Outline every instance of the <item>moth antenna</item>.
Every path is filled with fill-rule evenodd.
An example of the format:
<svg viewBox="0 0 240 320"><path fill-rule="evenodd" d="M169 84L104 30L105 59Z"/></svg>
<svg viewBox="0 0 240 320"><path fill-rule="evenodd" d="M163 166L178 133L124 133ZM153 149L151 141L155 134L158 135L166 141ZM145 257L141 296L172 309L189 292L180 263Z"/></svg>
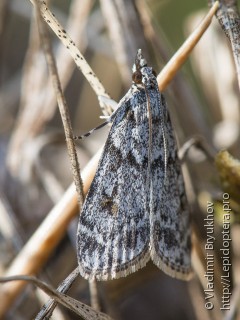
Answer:
<svg viewBox="0 0 240 320"><path fill-rule="evenodd" d="M160 125L162 133L163 140L164 156L164 184L165 184L167 176L167 162L168 164L167 157L167 141L165 132L164 128L163 117L163 112L160 113L162 113L160 117ZM159 94L159 98L161 102L161 94Z"/></svg>
<svg viewBox="0 0 240 320"><path fill-rule="evenodd" d="M107 121L104 122L98 126L92 129L88 132L83 135L79 136L74 136L74 140L79 140L84 139L84 138L89 136L95 131L107 125L109 122L110 116Z"/></svg>
<svg viewBox="0 0 240 320"><path fill-rule="evenodd" d="M147 89L145 85L144 84L147 99L147 103L148 115L149 131L148 148L148 162L147 179L147 184L150 190L151 172L151 163L152 145L152 117L150 101L149 95Z"/></svg>
<svg viewBox="0 0 240 320"><path fill-rule="evenodd" d="M167 176L167 145L165 133L164 128L162 123L161 122L161 127L163 138L164 155L164 184L165 184Z"/></svg>

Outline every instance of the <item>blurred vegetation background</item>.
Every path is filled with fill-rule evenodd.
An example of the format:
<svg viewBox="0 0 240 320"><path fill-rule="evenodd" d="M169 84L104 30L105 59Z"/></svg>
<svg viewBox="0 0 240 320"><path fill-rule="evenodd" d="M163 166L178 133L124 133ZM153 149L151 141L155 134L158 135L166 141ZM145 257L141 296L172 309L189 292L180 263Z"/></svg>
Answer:
<svg viewBox="0 0 240 320"><path fill-rule="evenodd" d="M61 120L57 107L40 42L31 2L24 0L2 0L0 4L0 234L0 275L8 269L12 261L71 183L72 179ZM118 10L120 24L123 30L124 50L119 52L110 33L114 31L115 23L105 1L73 1L50 1L49 7L76 43L112 98L118 102L131 85L131 69L136 50L140 45L148 61L158 73L187 37L196 27L208 9L207 2L198 0L193 1L153 0L145 1L113 1ZM240 155L239 142L239 92L236 73L230 45L215 18L184 66L165 92L178 140L180 146L196 134L203 137L212 153L223 148L228 149L238 160ZM221 259L218 251L221 246L221 206L216 207L215 235L216 239L215 310L209 311L205 309L203 274L199 271L189 283L171 279L150 263L143 269L127 278L98 284L100 302L102 310L112 315L114 319L180 319L219 319L223 317L219 309L221 302L221 290L220 279ZM222 186L212 158L208 159L205 154L196 148L192 148L187 158L187 165L184 170L189 201L191 207L194 235L194 246L197 246L198 258L194 257L194 268L199 265L204 268L204 246L206 236L203 224L208 200L221 205ZM65 96L69 107L74 133L80 136L102 122L99 118L101 112L96 95L59 40L49 29ZM77 216L70 224L64 237L38 273L38 277L56 287L76 266L75 237L78 220ZM32 319L47 298L29 284L21 293L5 315L6 319ZM104 128L77 144L80 166L84 167L106 140L108 128ZM231 204L234 209L232 232L233 243L232 252L233 261L232 288L239 282L239 231L239 200L236 196ZM79 277L69 294L82 302L90 303L88 283ZM54 314L53 319L78 319L74 314L61 307ZM233 193L238 194L239 183ZM240 319L235 313L233 319ZM149 25L152 32L149 37Z"/></svg>

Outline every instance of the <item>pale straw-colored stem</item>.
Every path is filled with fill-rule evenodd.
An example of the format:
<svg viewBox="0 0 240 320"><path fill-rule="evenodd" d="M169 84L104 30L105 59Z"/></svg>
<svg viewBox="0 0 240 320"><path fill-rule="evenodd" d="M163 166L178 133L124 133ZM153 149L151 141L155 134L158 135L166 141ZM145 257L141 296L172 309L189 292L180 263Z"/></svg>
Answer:
<svg viewBox="0 0 240 320"><path fill-rule="evenodd" d="M12 262L4 276L10 276L23 274L26 275L32 275L38 273L41 269L54 249L63 237L69 223L78 213L78 203L75 185L73 183L67 190L60 201L58 203L49 213L45 219ZM0 286L0 319L1 319L16 297L19 294L26 284L26 282L16 281L18 282L10 282ZM102 150L99 150L82 172L82 177L84 185L84 194L88 190L94 175L99 158Z"/></svg>
<svg viewBox="0 0 240 320"><path fill-rule="evenodd" d="M217 10L219 6L219 2L217 0L205 17L199 25L195 30L186 40L162 70L158 76L157 79L159 86L159 90L162 91L167 87L169 83L173 78L189 56L191 52L194 48L202 36L209 26L211 22L213 17Z"/></svg>

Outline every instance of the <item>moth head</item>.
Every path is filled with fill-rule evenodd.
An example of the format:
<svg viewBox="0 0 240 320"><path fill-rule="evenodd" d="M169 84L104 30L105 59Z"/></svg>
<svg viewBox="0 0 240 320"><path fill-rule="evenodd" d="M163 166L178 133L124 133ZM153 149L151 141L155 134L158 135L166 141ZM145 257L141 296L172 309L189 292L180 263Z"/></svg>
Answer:
<svg viewBox="0 0 240 320"><path fill-rule="evenodd" d="M147 63L142 53L142 49L138 49L135 59L135 62L132 69L133 70L132 79L135 84L140 84L148 85L153 83L155 78L156 78L156 73L152 68L148 67L147 68Z"/></svg>
<svg viewBox="0 0 240 320"><path fill-rule="evenodd" d="M142 50L140 49L138 49L137 52L135 59L135 62L132 69L133 73L137 72L135 71L140 71L141 69L142 68L147 66L147 63L142 53Z"/></svg>

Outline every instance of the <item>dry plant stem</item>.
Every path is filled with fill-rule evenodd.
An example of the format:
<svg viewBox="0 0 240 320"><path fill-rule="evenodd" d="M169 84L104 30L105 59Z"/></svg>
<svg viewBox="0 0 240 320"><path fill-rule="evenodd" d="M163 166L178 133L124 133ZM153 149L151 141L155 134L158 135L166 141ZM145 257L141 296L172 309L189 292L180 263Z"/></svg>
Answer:
<svg viewBox="0 0 240 320"><path fill-rule="evenodd" d="M36 36L37 30L36 21L32 18L31 29L29 39L29 44L23 68L20 109L20 113L17 119L15 127L9 146L7 159L7 163L12 175L20 177L26 178L23 172L28 169L26 150L33 139L42 129L46 122L53 117L56 109L56 99L51 84L51 79L46 77L46 73L45 62L42 58L38 37ZM93 0L84 0L80 2L78 0L74 0L71 4L68 21L68 27L69 31L77 40L77 45L80 46L81 50L85 50L85 45L83 39L87 19L93 3ZM56 53L56 61L64 61L64 63L60 63L58 69L60 77L62 80L62 87L65 88L68 83L74 69L75 64L70 55L66 55L66 50L59 42Z"/></svg>
<svg viewBox="0 0 240 320"><path fill-rule="evenodd" d="M79 68L83 73L98 96L103 96L109 99L109 97L101 83L97 78L93 71L88 64L80 52L76 47L73 41L62 27L57 20L50 11L46 5L45 1L39 0L40 8L41 13L44 19L52 29L62 42L69 51L75 62ZM169 82L172 80L180 66L184 63L191 51L197 43L210 24L211 20L217 9L219 4L217 0L210 10L208 14L200 25L190 37L186 40L184 44L173 57L159 75L158 77L159 87L160 91L164 90ZM110 106L108 110L103 110L104 115L110 115L112 111ZM104 105L105 109L107 107L105 103ZM29 0L32 2L34 0Z"/></svg>
<svg viewBox="0 0 240 320"><path fill-rule="evenodd" d="M231 306L230 310L226 311L226 312L224 316L224 320L230 320L239 319L236 316L239 309L240 293L240 283L236 284L232 294L231 301Z"/></svg>
<svg viewBox="0 0 240 320"><path fill-rule="evenodd" d="M36 320L47 320L51 317L54 310L57 305L57 303L52 299L51 299L43 306L35 319ZM96 310L100 311L100 307L97 288L97 284L96 280L90 280L89 282L89 286L91 301L91 306ZM68 292L72 284L75 280L79 274L79 271L78 266L62 283L58 286L57 291L64 293Z"/></svg>
<svg viewBox="0 0 240 320"><path fill-rule="evenodd" d="M131 75L128 65L128 62L127 53L125 49L125 43L124 36L117 10L116 11L116 6L114 5L114 1L110 0L100 0L101 8L103 14L106 21L107 26L109 26L108 30L112 45L113 45L114 54L115 54L123 80L128 82Z"/></svg>
<svg viewBox="0 0 240 320"><path fill-rule="evenodd" d="M238 143L236 143L239 136L240 110L239 105L240 105L236 75L236 71L232 55L228 41L219 26L216 18L211 26L212 26L203 39L206 41L201 41L192 54L192 62L194 67L195 73L200 81L202 90L210 108L211 106L211 119L212 123L218 123L214 130L209 137L206 137L208 141L214 141L215 146L219 148L227 148L231 146L233 152L238 150ZM186 31L191 33L195 24L202 18L202 12L199 12L188 19ZM231 129L229 131L226 126Z"/></svg>
<svg viewBox="0 0 240 320"><path fill-rule="evenodd" d="M208 320L212 320L212 318L206 308L203 308L204 301L203 298L202 289L199 285L198 281L195 277L193 280L188 283L188 287L187 287L189 294L189 295L191 298L191 302L195 316L194 320L203 320L201 319Z"/></svg>
<svg viewBox="0 0 240 320"><path fill-rule="evenodd" d="M192 237L193 246L192 253L192 262L193 268L196 274L203 289L207 288L206 287L205 269L205 265L206 261L204 256L203 251L200 245L200 242L197 235L196 229L193 226ZM222 319L222 315L220 311L220 305L218 300L216 296L213 297L214 304L214 308L208 312L212 320L215 320Z"/></svg>
<svg viewBox="0 0 240 320"><path fill-rule="evenodd" d="M227 37L229 38L232 48L233 55L237 72L238 84L240 90L240 16L236 0L221 0L219 9L216 13L216 17L217 17L220 24ZM211 7L213 1L209 0L209 3Z"/></svg>
<svg viewBox="0 0 240 320"><path fill-rule="evenodd" d="M159 85L159 90L162 91L166 88L169 83L173 78L179 69L181 65L185 62L191 52L211 23L213 17L217 10L220 2L216 1L206 16L200 24L192 34L188 38L167 64L160 73L157 78Z"/></svg>
<svg viewBox="0 0 240 320"><path fill-rule="evenodd" d="M43 108L40 108L36 102L36 91L39 97L39 88L42 86L43 78L46 79L46 70L43 66L39 53L40 48L39 37L36 36L37 28L36 20L31 18L29 42L23 65L23 73L21 81L21 95L19 113L9 145L8 149L7 162L8 168L13 176L17 176L21 179L22 174L26 180L26 174L21 173L26 169L23 167L28 166L28 161L22 161L22 154L24 151L24 144L32 138L41 127L43 118L45 118ZM34 87L32 84L32 79L34 79ZM34 104L35 108L31 108ZM41 100L38 96L38 101ZM49 96L48 92L47 96Z"/></svg>
<svg viewBox="0 0 240 320"><path fill-rule="evenodd" d="M194 92L191 88L191 84L186 79L180 71L176 75L176 76L171 84L172 92L171 96L173 101L176 106L182 105L180 116L180 122L181 122L181 113L185 115L182 118L183 123L191 123L193 128L194 126L197 133L201 135L204 133L204 136L210 139L212 135L211 131L204 118L201 112L201 105ZM151 44L154 49L154 54L156 52L161 58L164 64L169 60L170 54L170 47L165 35L158 26L154 25L154 21L152 24L153 16L149 9L144 0L137 0L136 5L137 3L138 10L140 14L146 37ZM190 128L185 128L186 136L190 133Z"/></svg>
<svg viewBox="0 0 240 320"><path fill-rule="evenodd" d="M216 151L211 148L203 138L199 136L195 136L184 143L181 147L178 152L178 156L182 163L185 159L191 147L194 146L199 149L203 151L208 158L212 161L214 161L216 153Z"/></svg>
<svg viewBox="0 0 240 320"><path fill-rule="evenodd" d="M73 133L67 105L63 94L59 77L57 69L55 60L53 56L49 38L46 31L45 26L41 18L39 11L38 5L36 5L37 21L38 19L39 30L43 46L48 67L57 99L58 104L63 124L66 140L71 166L74 181L79 199L79 204L81 209L84 200L83 191L83 185L80 174L80 168L77 156L77 154L73 139Z"/></svg>
<svg viewBox="0 0 240 320"><path fill-rule="evenodd" d="M51 320L66 320L65 313L63 309L59 307L59 304L57 304L54 310L54 312L51 316ZM41 305L46 304L49 300L49 296L45 294L45 292L39 288L36 288L35 293L36 296L38 300L39 305ZM41 281L48 283L49 282L45 280L47 279L42 279L41 277ZM32 320L36 318L31 318ZM42 318L45 320L48 320L44 318ZM11 313L12 315L12 312Z"/></svg>
<svg viewBox="0 0 240 320"><path fill-rule="evenodd" d="M18 221L13 213L12 209L8 200L2 192L0 192L0 210L1 222L0 227L1 237L5 239L6 241L11 240L11 242L15 250L20 250L22 246L23 242L23 231ZM1 261L0 263L0 268L1 266Z"/></svg>
<svg viewBox="0 0 240 320"><path fill-rule="evenodd" d="M99 298L98 296L97 281L94 279L90 280L89 281L89 287L91 299L91 306L96 310L100 310Z"/></svg>
<svg viewBox="0 0 240 320"><path fill-rule="evenodd" d="M154 20L153 15L153 14L150 10L147 4L144 0L136 0L136 4L138 11L140 15L141 22L143 26L143 31L146 39L148 39L148 43L150 40L151 45L155 48L154 52L156 51L160 57L161 57L163 62L168 60L168 55L167 50L165 44L166 40L162 41L163 36L161 31L160 31L158 25L156 31L154 25L155 24L151 21Z"/></svg>
<svg viewBox="0 0 240 320"><path fill-rule="evenodd" d="M78 68L80 69L95 92L97 96L104 96L108 98L110 97L106 92L103 86L79 50L76 46L74 42L70 37L51 12L48 8L45 1L38 0L39 5L41 14L43 18L68 50L70 54L73 58ZM104 109L102 110L105 115L110 115L113 110L106 110ZM33 3L34 3L34 0L29 0Z"/></svg>
<svg viewBox="0 0 240 320"><path fill-rule="evenodd" d="M68 152L70 160L72 173L78 196L79 205L81 210L84 199L83 189L83 185L80 173L80 166L78 161L77 154L73 138L73 134L68 108L62 91L55 60L53 56L49 39L39 11L38 5L37 4L36 9L40 33L42 41L48 66L51 76L53 84L54 89L56 94L59 108L60 111L65 133ZM99 304L97 300L97 294L96 290L90 290L91 294L93 291L93 296L91 300L94 302L94 308L99 311ZM92 283L89 282L90 288L95 288Z"/></svg>
<svg viewBox="0 0 240 320"><path fill-rule="evenodd" d="M11 239L11 243L14 247L18 253L21 249L23 245L24 233L21 227L13 213L10 205L7 201L4 196L0 194L0 209L1 223L0 225L2 229L1 231L3 236L7 242ZM42 293L38 288L33 296L35 296L38 301L39 304L43 304L46 300L46 296L42 296ZM61 310L57 309L56 309L53 317L52 320L57 319L62 319ZM2 265L0 260L0 272L1 276L5 269Z"/></svg>
<svg viewBox="0 0 240 320"><path fill-rule="evenodd" d="M7 16L6 14L7 10L7 0L2 0L0 3L0 43L2 46L2 37L5 24Z"/></svg>
<svg viewBox="0 0 240 320"><path fill-rule="evenodd" d="M117 0L113 0L121 22L121 26L124 33L125 49L128 54L128 63L129 67L132 67L132 57L135 56L137 49L141 48L147 61L151 61L149 53L149 47L143 31L143 27L136 4L136 1L122 0L121 1Z"/></svg>
<svg viewBox="0 0 240 320"><path fill-rule="evenodd" d="M54 299L50 299L42 308L41 310L36 317L35 320L43 320L41 319L47 320L51 317L54 310L57 304ZM57 291L63 293L67 292L70 288L72 284L78 276L79 274L78 266L62 283L58 286Z"/></svg>
<svg viewBox="0 0 240 320"><path fill-rule="evenodd" d="M77 198L76 189L74 185L72 184L65 193L57 205L50 211L48 215L17 256L13 261L4 276L10 276L18 274L22 274L29 275L38 273L47 260L49 256L65 234L66 229L69 223L79 212ZM21 282L17 282L7 283L0 287L0 318L3 316L14 301L14 300L27 283L19 281ZM82 172L82 176L84 184L84 195L87 191L94 176L98 161L102 152L102 148L98 152L88 164Z"/></svg>
<svg viewBox="0 0 240 320"><path fill-rule="evenodd" d="M43 290L46 293L59 303L63 305L80 316L87 320L97 319L102 320L110 320L111 318L107 315L103 313L99 312L96 311L87 305L81 302L61 293L57 291L47 284L34 277L30 276L26 276L22 275L23 276L15 276L7 278L0 278L0 282L17 281L27 281L32 283Z"/></svg>
<svg viewBox="0 0 240 320"><path fill-rule="evenodd" d="M132 57L135 56L137 49L141 48L147 61L150 61L149 48L146 41L138 11L135 4L135 1L121 0L123 1L115 0L101 0L101 10L103 14L105 19L105 23L108 30L115 58L118 64L119 70L123 79L124 83L128 85L131 75Z"/></svg>
<svg viewBox="0 0 240 320"><path fill-rule="evenodd" d="M35 319L36 320L49 320L57 304L53 299L51 299L43 306ZM64 293L68 292L72 284L75 280L79 274L79 271L78 266L62 283L58 286L57 291ZM91 305L94 309L99 311L100 310L100 306L98 297L97 284L96 280L90 280L89 282L89 286L91 301Z"/></svg>

